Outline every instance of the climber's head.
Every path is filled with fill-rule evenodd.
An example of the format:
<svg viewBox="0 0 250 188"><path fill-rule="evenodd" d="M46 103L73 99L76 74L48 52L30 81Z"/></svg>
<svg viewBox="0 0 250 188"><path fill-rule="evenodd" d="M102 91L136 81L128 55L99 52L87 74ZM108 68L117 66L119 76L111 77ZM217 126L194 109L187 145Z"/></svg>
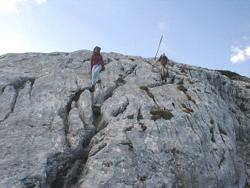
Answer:
<svg viewBox="0 0 250 188"><path fill-rule="evenodd" d="M99 46L96 46L93 51L95 53L100 53L101 49Z"/></svg>

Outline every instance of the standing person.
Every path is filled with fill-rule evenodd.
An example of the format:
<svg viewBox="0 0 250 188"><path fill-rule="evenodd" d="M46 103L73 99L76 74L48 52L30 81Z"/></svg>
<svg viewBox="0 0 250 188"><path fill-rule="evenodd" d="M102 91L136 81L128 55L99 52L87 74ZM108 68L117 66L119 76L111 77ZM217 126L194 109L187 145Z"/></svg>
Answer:
<svg viewBox="0 0 250 188"><path fill-rule="evenodd" d="M157 61L158 62L161 64L161 76L162 82L165 82L166 84L166 78L169 77L168 66L169 60L165 54L164 52Z"/></svg>
<svg viewBox="0 0 250 188"><path fill-rule="evenodd" d="M100 55L101 48L97 46L96 46L93 51L93 54L91 58L91 68L92 78L92 82L91 91L93 92L95 89L95 85L96 83L101 81L100 78L100 72L105 69L104 64L104 63L101 53Z"/></svg>

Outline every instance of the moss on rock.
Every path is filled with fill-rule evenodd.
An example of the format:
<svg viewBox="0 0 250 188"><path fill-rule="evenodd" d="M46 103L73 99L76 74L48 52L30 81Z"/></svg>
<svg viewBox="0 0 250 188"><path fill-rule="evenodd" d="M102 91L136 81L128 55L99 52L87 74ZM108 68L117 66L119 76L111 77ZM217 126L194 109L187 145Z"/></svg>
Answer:
<svg viewBox="0 0 250 188"><path fill-rule="evenodd" d="M166 120L170 120L173 116L173 115L169 110L163 109L158 109L154 110L151 110L150 112L152 116L151 115L151 120L156 120L162 118Z"/></svg>

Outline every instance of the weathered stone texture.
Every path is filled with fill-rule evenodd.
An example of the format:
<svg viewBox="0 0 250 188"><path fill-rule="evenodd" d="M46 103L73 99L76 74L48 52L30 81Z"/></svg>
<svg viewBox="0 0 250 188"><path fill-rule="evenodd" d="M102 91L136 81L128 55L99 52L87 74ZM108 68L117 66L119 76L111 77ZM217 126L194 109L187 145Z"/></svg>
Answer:
<svg viewBox="0 0 250 188"><path fill-rule="evenodd" d="M113 53L103 53L106 69L101 74L101 83L97 84L94 93L89 92L90 81L89 68L91 52L83 50L71 53L56 52L47 54L41 53L7 54L0 57L0 188L18 187L39 187L90 188L105 187L109 188L140 187L198 187L210 188L219 187L242 188L250 187L250 83L248 78L232 80L219 72L171 62L169 66L169 76L166 83L162 82L159 65L152 66L155 60L138 57L134 57Z"/></svg>

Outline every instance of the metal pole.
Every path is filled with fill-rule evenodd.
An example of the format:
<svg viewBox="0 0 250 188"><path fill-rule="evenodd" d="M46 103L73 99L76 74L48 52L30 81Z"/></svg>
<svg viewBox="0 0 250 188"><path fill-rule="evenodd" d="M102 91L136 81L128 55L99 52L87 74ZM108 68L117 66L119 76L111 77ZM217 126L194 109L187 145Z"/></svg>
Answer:
<svg viewBox="0 0 250 188"><path fill-rule="evenodd" d="M160 39L160 40L157 51L155 56L155 60L157 56L159 51L160 47L163 37L163 34Z"/></svg>

